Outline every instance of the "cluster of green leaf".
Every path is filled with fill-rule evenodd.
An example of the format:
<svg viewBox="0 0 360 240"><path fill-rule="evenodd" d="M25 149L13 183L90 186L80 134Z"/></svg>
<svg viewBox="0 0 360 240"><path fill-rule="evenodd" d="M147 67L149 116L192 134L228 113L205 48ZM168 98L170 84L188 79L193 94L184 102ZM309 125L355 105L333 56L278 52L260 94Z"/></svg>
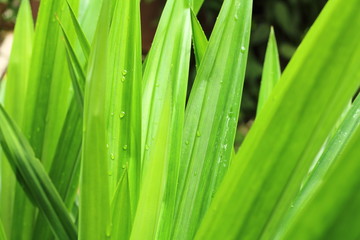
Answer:
<svg viewBox="0 0 360 240"><path fill-rule="evenodd" d="M265 58L257 117L249 133L236 154L233 147L238 120L249 46L252 0L225 0L209 40L205 35L196 17L203 0L167 0L150 52L143 62L141 54L140 0L125 1L117 0L91 1L67 0L42 0L35 30L33 24L28 0L23 0L18 16L12 53L5 83L0 89L5 92L4 104L0 106L0 141L3 152L1 156L0 239L214 239L359 239L360 179L360 97L355 96L360 84L360 31L359 0L330 0L298 49L285 71L281 74L274 30L270 35ZM191 51L196 55L196 76L188 99L186 99Z"/></svg>

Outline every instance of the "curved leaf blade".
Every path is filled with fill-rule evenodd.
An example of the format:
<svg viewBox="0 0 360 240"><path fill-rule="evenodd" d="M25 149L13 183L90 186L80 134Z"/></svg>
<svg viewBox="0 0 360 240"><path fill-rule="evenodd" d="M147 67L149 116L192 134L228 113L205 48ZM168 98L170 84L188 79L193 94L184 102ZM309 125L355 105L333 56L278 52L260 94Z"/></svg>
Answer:
<svg viewBox="0 0 360 240"><path fill-rule="evenodd" d="M62 200L39 160L35 158L34 152L33 152L29 143L7 114L0 104L0 142L9 162L19 181L31 200L36 204L45 216L53 230L53 233L60 239L77 239L77 233L76 228L72 222L70 217Z"/></svg>
<svg viewBox="0 0 360 240"><path fill-rule="evenodd" d="M300 188L301 182L332 127L359 86L359 69L357 65L360 60L360 33L354 29L360 28L360 17L356 9L360 8L360 4L357 0L343 1L335 0L329 2L301 45L288 66L270 98L265 104L240 149L237 159L235 159L197 234L197 238L217 238L225 235L231 238L259 238L277 207L282 211L288 208Z"/></svg>

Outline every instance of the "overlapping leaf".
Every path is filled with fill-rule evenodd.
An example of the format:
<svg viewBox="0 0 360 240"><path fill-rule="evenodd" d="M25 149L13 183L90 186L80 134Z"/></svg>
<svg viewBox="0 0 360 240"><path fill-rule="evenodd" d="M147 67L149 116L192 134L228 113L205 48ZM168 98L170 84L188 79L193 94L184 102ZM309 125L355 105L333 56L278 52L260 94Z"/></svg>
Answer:
<svg viewBox="0 0 360 240"><path fill-rule="evenodd" d="M4 110L2 106L0 106L0 142L12 168L15 173L18 180L21 184L28 196L37 206L45 216L50 224L55 235L60 239L77 239L77 231L68 213L64 204L42 165L38 159L37 160L30 145L26 139Z"/></svg>
<svg viewBox="0 0 360 240"><path fill-rule="evenodd" d="M281 74L279 55L278 53L274 30L275 29L271 28L270 33L269 39L265 56L264 66L263 69L260 90L259 97L257 109L258 114L266 101L270 96L273 89L280 78Z"/></svg>
<svg viewBox="0 0 360 240"><path fill-rule="evenodd" d="M142 115L142 141L141 145L142 161L142 174L139 204L133 229L142 229L142 231L132 230L131 239L156 238L169 238L174 215L176 190L177 179L179 168L181 142L187 84L190 58L191 38L191 27L190 10L187 0L171 0L166 3L151 49L147 58L143 78ZM165 110L170 118L169 123L162 126L159 121ZM154 184L149 184L155 176ZM166 139L166 143L159 140L160 136L162 140ZM154 146L155 142L161 146ZM158 152L158 156L152 152Z"/></svg>
<svg viewBox="0 0 360 240"><path fill-rule="evenodd" d="M81 167L80 190L80 206L79 229L79 239L84 239L88 240L95 239L105 239L109 233L110 207L108 177L108 164L106 158L107 154L106 145L106 113L105 109L106 97L106 79L107 51L103 51L107 48L110 19L111 5L110 1L104 1L96 31L89 60L89 65L85 89L84 111L83 134L82 156Z"/></svg>
<svg viewBox="0 0 360 240"><path fill-rule="evenodd" d="M335 0L329 2L299 48L254 124L239 151L239 155L234 161L197 234L196 239L211 238L218 238L225 235L229 238L259 238L267 227L276 229L277 224L266 225L269 221L277 223L279 218L290 206L313 160L334 124L359 86L359 69L357 65L360 60L359 33L356 29L360 27L360 17L356 10L360 7L360 2L355 0L343 1Z"/></svg>
<svg viewBox="0 0 360 240"><path fill-rule="evenodd" d="M229 0L224 3L196 77L186 110L186 114L183 139L179 180L179 194L176 219L177 219L173 238L178 239L192 239L201 220L209 205L218 186L227 169L233 148L232 145L234 141L245 73L248 47L250 34L252 1Z"/></svg>
<svg viewBox="0 0 360 240"><path fill-rule="evenodd" d="M9 114L19 126L23 126L25 105L25 97L28 83L28 79L32 49L34 29L29 1L22 1L22 3L18 13L16 26L14 32L14 40L6 77L7 84L5 96L5 107ZM1 182L7 184L2 184L1 189L1 203L0 208L1 218L4 222L4 228L7 235L10 239L11 233L12 218L15 189L15 177L10 166L4 156L2 156L1 163ZM0 155L2 155L1 150Z"/></svg>
<svg viewBox="0 0 360 240"><path fill-rule="evenodd" d="M107 121L107 138L109 173L110 195L112 196L125 169L127 169L131 202L131 211L132 215L126 216L133 220L139 194L140 182L141 154L141 106L142 72L140 10L140 1L134 0L132 1L116 1L109 36L108 59L107 72L108 70L107 85L106 113ZM128 211L124 209L118 211Z"/></svg>
<svg viewBox="0 0 360 240"><path fill-rule="evenodd" d="M357 225L360 220L359 207L360 209L360 195L358 189L360 185L360 178L358 173L360 170L360 165L359 161L360 151L359 145L360 139L360 126L359 128L360 112L359 103L357 103L357 107L352 109L350 116L358 123L350 127L353 127L352 131L345 133L345 137L340 135L334 138L334 140L339 138L344 145L337 146L325 153L323 161L325 169L316 171L319 175L313 177L316 178L321 177L321 182L317 182L317 185L312 184L301 200L296 206L295 212L284 229L277 234L276 239L358 239L360 235L360 230ZM352 119L347 119L342 127L348 124ZM329 166L326 166L328 159L333 163Z"/></svg>

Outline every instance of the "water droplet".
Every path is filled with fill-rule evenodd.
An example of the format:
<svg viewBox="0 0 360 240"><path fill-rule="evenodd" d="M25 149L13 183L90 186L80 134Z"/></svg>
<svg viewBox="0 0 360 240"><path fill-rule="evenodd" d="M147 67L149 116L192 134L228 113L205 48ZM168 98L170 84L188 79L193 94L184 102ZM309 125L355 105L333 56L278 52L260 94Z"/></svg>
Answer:
<svg viewBox="0 0 360 240"><path fill-rule="evenodd" d="M38 132L40 132L40 127L37 127L36 130Z"/></svg>
<svg viewBox="0 0 360 240"><path fill-rule="evenodd" d="M161 85L157 83L155 86L158 87Z"/></svg>
<svg viewBox="0 0 360 240"><path fill-rule="evenodd" d="M189 141L186 141L185 144L188 145L189 145Z"/></svg>
<svg viewBox="0 0 360 240"><path fill-rule="evenodd" d="M223 80L222 81L221 79L220 84L223 84Z"/></svg>
<svg viewBox="0 0 360 240"><path fill-rule="evenodd" d="M125 82L125 78L126 79L124 75L121 79L121 82Z"/></svg>
<svg viewBox="0 0 360 240"><path fill-rule="evenodd" d="M112 171L109 171L108 174L108 176L112 176Z"/></svg>
<svg viewBox="0 0 360 240"><path fill-rule="evenodd" d="M122 166L122 169L125 169L126 167L126 165L124 163Z"/></svg>
<svg viewBox="0 0 360 240"><path fill-rule="evenodd" d="M109 144L106 144L106 148L109 148Z"/></svg>
<svg viewBox="0 0 360 240"><path fill-rule="evenodd" d="M111 227L109 224L106 228L106 230L105 234L107 238L110 238L111 236Z"/></svg>
<svg viewBox="0 0 360 240"><path fill-rule="evenodd" d="M110 157L113 161L115 159L115 155L112 153L111 152Z"/></svg>
<svg viewBox="0 0 360 240"><path fill-rule="evenodd" d="M149 145L146 145L145 148L147 150L149 150Z"/></svg>
<svg viewBox="0 0 360 240"><path fill-rule="evenodd" d="M115 116L114 115L114 112L111 112L111 117Z"/></svg>
<svg viewBox="0 0 360 240"><path fill-rule="evenodd" d="M128 148L127 144L126 146L125 144L123 147L123 150L127 150Z"/></svg>
<svg viewBox="0 0 360 240"><path fill-rule="evenodd" d="M196 136L199 137L201 136L201 134L199 130L196 132Z"/></svg>
<svg viewBox="0 0 360 240"><path fill-rule="evenodd" d="M119 115L120 119L123 119L125 116L125 112L123 110L122 113L121 111Z"/></svg>
<svg viewBox="0 0 360 240"><path fill-rule="evenodd" d="M245 53L246 49L243 45L241 48L241 53Z"/></svg>
<svg viewBox="0 0 360 240"><path fill-rule="evenodd" d="M122 73L123 76L126 76L128 72L126 71L128 70L123 70Z"/></svg>
<svg viewBox="0 0 360 240"><path fill-rule="evenodd" d="M234 18L236 22L239 18L237 14L235 14L234 17Z"/></svg>
<svg viewBox="0 0 360 240"><path fill-rule="evenodd" d="M195 176L197 176L197 172L195 170L194 175Z"/></svg>

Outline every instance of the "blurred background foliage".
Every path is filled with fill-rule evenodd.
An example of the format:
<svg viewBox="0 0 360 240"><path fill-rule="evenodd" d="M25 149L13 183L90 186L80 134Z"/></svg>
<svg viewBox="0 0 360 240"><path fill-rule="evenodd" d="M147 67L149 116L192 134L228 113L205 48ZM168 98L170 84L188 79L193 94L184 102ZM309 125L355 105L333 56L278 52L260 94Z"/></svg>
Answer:
<svg viewBox="0 0 360 240"><path fill-rule="evenodd" d="M243 136L244 136L251 125L252 120L255 116L263 61L269 33L270 26L274 26L275 31L278 44L282 69L285 67L299 44L327 1L328 0L254 0L253 19L248 65L242 104L238 138L237 142L241 142ZM142 10L143 46L143 53L145 56L151 46L151 42L156 29L157 24L166 0L142 0L141 4ZM223 0L205 0L204 4L198 16L201 23L207 35L209 37ZM8 31L12 29L15 21L19 0L0 0L0 29ZM31 0L35 18L38 5L38 0ZM192 67L192 72L190 75L190 86L194 75L194 67Z"/></svg>

